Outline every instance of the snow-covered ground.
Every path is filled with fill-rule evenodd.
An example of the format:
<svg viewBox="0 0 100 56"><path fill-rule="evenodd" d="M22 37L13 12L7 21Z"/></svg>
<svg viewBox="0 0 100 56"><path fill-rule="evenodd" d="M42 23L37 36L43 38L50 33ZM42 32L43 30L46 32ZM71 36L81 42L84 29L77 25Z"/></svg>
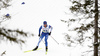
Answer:
<svg viewBox="0 0 100 56"><path fill-rule="evenodd" d="M8 10L2 9L1 13L4 14L9 13L12 17L12 19L2 24L8 28L15 29L17 29L18 28L28 32L34 33L36 35L33 37L27 38L27 40L26 45L23 45L22 47L22 51L17 44L13 45L7 44L2 43L0 47L0 53L4 51L5 49L6 51L6 55L3 56L80 56L81 52L80 52L79 48L70 48L61 44L61 43L65 43L64 37L63 33L64 33L68 32L66 26L66 24L62 22L61 23L61 19L65 19L66 20L72 17L73 16L69 14L65 14L65 12L69 13L69 8L70 4L69 0L14 0L11 2L12 6L7 9ZM42 24L45 19L51 26L53 26L52 36L60 43L59 45L50 37L49 36L48 42L49 48L48 53L49 54L45 55L45 46L43 42L40 43L40 47L38 47L43 49L37 51L26 53L22 53L25 51L33 49L35 47L36 47L38 40L39 40L38 33L39 28ZM25 2L25 4L20 4L23 2Z"/></svg>
<svg viewBox="0 0 100 56"><path fill-rule="evenodd" d="M48 41L49 43L48 43L49 46L48 49L50 49L48 50L48 54L47 55L45 55L45 46L43 42L40 43L40 47L39 48L42 48L41 50L33 51L33 52L25 53L23 54L23 56L33 56L34 55L34 56L40 56L41 55L41 56L66 56L69 55L70 51L69 50L67 50L68 48L65 47L61 45L59 45L56 43L54 41L52 38L49 37ZM35 41L35 43L33 44L34 47L36 46L34 44L37 44L37 41L34 40L33 42ZM27 50L33 48L33 47L30 47L30 48L26 49ZM30 45L32 45L30 44ZM25 50L25 49L24 49Z"/></svg>
<svg viewBox="0 0 100 56"><path fill-rule="evenodd" d="M17 48L19 47L15 45L13 46L8 45L8 47L6 47L6 51L7 49L6 53L7 54L3 56L53 56L57 55L55 56L76 56L80 55L80 53L78 49L76 50L77 49L72 49L69 47L67 47L61 44L58 45L51 37L49 37L48 42L49 48L48 46L49 51L48 49L48 54L46 55L45 52L45 46L43 42L41 42L39 48L43 48L40 50L39 50L31 52L24 53L24 51L30 50L34 48L37 44L38 40L39 39L35 37L33 38L29 38L26 44L26 45L23 46L22 50L19 49L21 48Z"/></svg>

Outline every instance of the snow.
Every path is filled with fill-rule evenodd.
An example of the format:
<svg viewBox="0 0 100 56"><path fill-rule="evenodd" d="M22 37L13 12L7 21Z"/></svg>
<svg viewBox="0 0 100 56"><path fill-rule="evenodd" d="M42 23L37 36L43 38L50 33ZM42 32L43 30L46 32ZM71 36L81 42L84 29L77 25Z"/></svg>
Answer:
<svg viewBox="0 0 100 56"><path fill-rule="evenodd" d="M54 55L69 55L65 53L68 52L68 50L66 50L67 48L63 46L61 44L59 45L49 36L49 39L48 39L48 54L46 56L50 56L51 55L54 56ZM28 55L32 56L32 55L39 56L42 55L42 56L45 56L45 44L43 42L44 42L44 38L43 41L40 44L39 48L42 48L41 50L33 51L34 52L24 53L24 56L27 56ZM38 39L37 36L33 38L33 40L32 39L27 42L33 42L33 45L32 44L28 44L28 46L31 46L28 48L27 49L26 48L24 50L26 49L27 50L33 49L37 45ZM66 49L65 48L66 48ZM30 54L31 54L31 55Z"/></svg>
<svg viewBox="0 0 100 56"><path fill-rule="evenodd" d="M19 0L21 1L17 0L14 0L11 2L12 6L8 8L7 9L7 10L4 9L0 12L4 14L9 13L12 17L12 19L8 21L3 23L6 28L15 29L17 29L18 28L28 32L34 33L36 35L32 37L28 37L26 44L21 47L23 49L18 48L21 46L16 45L18 44L11 45L9 41L7 44L3 43L2 43L0 47L2 48L0 52L1 54L2 52L2 51L6 50L6 55L3 56L80 56L81 52L80 52L79 48L72 48L65 46L62 44L60 43L65 43L64 37L63 33L64 33L68 32L66 26L66 24L62 22L61 23L61 19L68 19L73 16L69 15L66 15L65 12L69 13L68 8L69 10L69 8L65 6L70 6L70 2L66 0ZM39 27L42 25L43 21L47 21L52 27L53 25L53 29L52 34L53 38L57 40L60 44L58 45L49 35L48 43L49 51L48 49L48 53L49 54L45 55L45 46L43 42L41 42L39 48L43 48L42 49L37 51L26 53L22 53L25 51L30 50L36 47L37 44L39 39L38 34ZM25 2L25 4L21 5L22 2ZM4 46L6 47L3 47Z"/></svg>
<svg viewBox="0 0 100 56"><path fill-rule="evenodd" d="M6 49L7 51L6 50L6 55L3 56L53 56L57 55L55 56L75 56L73 55L77 56L81 54L78 48L72 48L65 46L60 43L59 46L49 35L48 44L48 54L46 55L45 52L45 45L42 40L42 43L41 41L39 48L41 48L43 49L31 52L24 53L24 51L31 50L37 45L38 40L37 36L33 37L32 39L32 37L28 39L26 45L23 45L22 51L19 47L18 49L19 45L18 47L16 44L12 46L13 45L7 45Z"/></svg>
<svg viewBox="0 0 100 56"><path fill-rule="evenodd" d="M70 50L62 45L60 44L59 46L56 42L55 43L53 39L49 37L48 41L49 47L48 46L49 51L48 49L48 54L46 55L45 52L45 46L43 42L41 42L39 48L43 48L40 50L39 50L31 52L24 53L24 51L30 50L34 48L36 43L37 43L38 39L37 41L38 38L32 38L28 39L28 42L30 42L26 44L28 45L23 46L23 49L21 50L18 48L19 47L14 45L14 46L9 45L9 47L7 47L6 51L7 49L6 53L7 54L3 56L7 56L56 56L54 55L60 56L62 56L60 55L65 56L70 54ZM33 42L33 43L32 44L32 42ZM29 44L29 43L30 43L31 44Z"/></svg>

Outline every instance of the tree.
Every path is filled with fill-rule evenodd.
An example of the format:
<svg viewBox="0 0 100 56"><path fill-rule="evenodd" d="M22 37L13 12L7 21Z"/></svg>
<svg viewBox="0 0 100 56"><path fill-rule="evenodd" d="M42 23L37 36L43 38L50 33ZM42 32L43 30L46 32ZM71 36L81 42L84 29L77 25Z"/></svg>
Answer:
<svg viewBox="0 0 100 56"><path fill-rule="evenodd" d="M91 43L92 44L87 44L88 47L93 48L94 45L94 56L98 56L98 33L99 35L98 30L99 29L98 24L100 27L100 23L97 22L100 21L98 18L100 15L99 14L98 7L99 4L100 5L99 3L98 5L98 1L99 0L70 0L72 3L73 4L70 8L71 12L76 16L76 18L67 20L68 21L62 20L60 20L66 23L68 23L67 27L68 25L68 27L74 26L73 28L68 30L70 31L68 32L72 31L71 32L75 31L76 34L77 32L77 36L76 37L72 37L71 35L67 33L66 35L66 37L67 35L66 40L71 43L76 43L82 45L84 44L82 43L89 42L91 41ZM77 23L78 26L75 26L74 27L75 23ZM94 43L93 44L91 40L94 39ZM91 51L93 51L92 48ZM90 35L87 35L88 34ZM71 47L71 44L70 45Z"/></svg>
<svg viewBox="0 0 100 56"><path fill-rule="evenodd" d="M98 38L98 0L95 0L95 26L94 37L95 35L94 40L94 56L98 56L98 45L99 47Z"/></svg>
<svg viewBox="0 0 100 56"><path fill-rule="evenodd" d="M0 41L7 41L7 40L11 42L18 43L19 44L25 43L25 39L24 40L22 39L20 37L27 37L27 36L33 36L34 35L23 31L23 30L19 30L20 29L12 30L12 29L7 29L8 28L2 27L0 26ZM12 0L0 0L0 12L2 10L2 8L5 8L5 9L8 8L9 6L12 6L9 3ZM7 21L7 20L10 20L11 18L10 14L5 14L1 16L0 14L0 25L2 25L3 22ZM5 50L2 55L5 53ZM19 36L21 36L19 37Z"/></svg>

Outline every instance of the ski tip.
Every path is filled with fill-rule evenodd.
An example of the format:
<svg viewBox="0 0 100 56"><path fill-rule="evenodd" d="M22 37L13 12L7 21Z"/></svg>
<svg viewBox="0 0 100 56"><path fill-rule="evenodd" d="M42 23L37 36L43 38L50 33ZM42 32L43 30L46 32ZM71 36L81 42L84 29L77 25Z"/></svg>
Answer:
<svg viewBox="0 0 100 56"><path fill-rule="evenodd" d="M45 54L47 55L47 51Z"/></svg>
<svg viewBox="0 0 100 56"><path fill-rule="evenodd" d="M46 51L45 55L47 55L48 52Z"/></svg>

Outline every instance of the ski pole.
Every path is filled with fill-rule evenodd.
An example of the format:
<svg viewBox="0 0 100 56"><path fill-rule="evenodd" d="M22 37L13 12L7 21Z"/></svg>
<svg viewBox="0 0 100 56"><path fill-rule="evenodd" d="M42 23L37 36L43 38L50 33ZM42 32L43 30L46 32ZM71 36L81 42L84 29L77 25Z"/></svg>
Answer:
<svg viewBox="0 0 100 56"><path fill-rule="evenodd" d="M54 41L59 45L59 43L51 36Z"/></svg>

